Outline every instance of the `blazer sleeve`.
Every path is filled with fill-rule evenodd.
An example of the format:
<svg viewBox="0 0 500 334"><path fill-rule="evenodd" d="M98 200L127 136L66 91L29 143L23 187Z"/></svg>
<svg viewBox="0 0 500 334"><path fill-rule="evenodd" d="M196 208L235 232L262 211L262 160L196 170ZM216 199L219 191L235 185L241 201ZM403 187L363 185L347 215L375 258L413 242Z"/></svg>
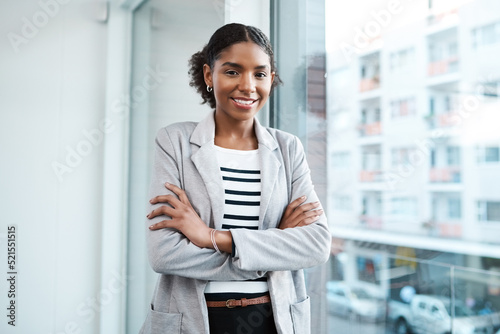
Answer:
<svg viewBox="0 0 500 334"><path fill-rule="evenodd" d="M323 213L317 221L307 226L290 228L283 230L275 228L265 230L251 231L243 229L231 230L232 235L237 251L234 261L237 267L244 270L283 271L281 270L297 270L315 266L326 262L329 257L331 246L331 235L329 231L326 217ZM306 202L315 202L319 200L312 183L310 175L310 170L307 163L303 147L299 139L295 137L294 145L291 147L293 163L292 179L292 200L304 195L308 196Z"/></svg>
<svg viewBox="0 0 500 334"><path fill-rule="evenodd" d="M159 230L151 231L148 227L153 224L169 218L165 215L146 220L146 233L149 263L154 271L161 274L174 275L204 280L242 280L259 278L263 276L266 272L249 271L236 267L233 262L230 254L225 253L219 254L211 249L202 249L192 243L180 232L171 228L166 228ZM181 187L179 168L175 158L174 148L165 130L161 129L155 141L155 154L152 177L149 194L150 198L171 193L164 185L167 182ZM148 206L148 213L162 204Z"/></svg>

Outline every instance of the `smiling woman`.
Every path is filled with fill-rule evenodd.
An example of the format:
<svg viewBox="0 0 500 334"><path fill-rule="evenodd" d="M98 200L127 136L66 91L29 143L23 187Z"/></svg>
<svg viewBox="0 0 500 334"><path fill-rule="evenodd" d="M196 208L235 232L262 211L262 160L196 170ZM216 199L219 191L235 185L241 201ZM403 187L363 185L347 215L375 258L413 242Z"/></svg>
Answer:
<svg viewBox="0 0 500 334"><path fill-rule="evenodd" d="M231 46L221 53L220 57L211 68L208 64L204 65L205 81L208 87L213 87L213 93L217 102L215 111L216 127L215 142L217 146L235 149L257 149L258 144L252 127L245 123L253 124L253 118L266 102L269 96L275 73L270 71L269 58L259 46L251 42L241 42ZM239 127L239 135L233 131Z"/></svg>
<svg viewBox="0 0 500 334"><path fill-rule="evenodd" d="M160 130L156 139L156 154L150 191L151 207L147 219L147 239L150 265L160 275L149 314L140 333L310 333L310 301L305 288L303 269L323 263L328 259L331 239L324 214L313 187L303 148L298 138L285 132L261 126L255 116L265 104L273 88L280 82L274 63L274 56L268 39L259 29L241 24L228 24L218 29L205 47L190 59L191 84L214 111L199 123L187 122L177 123Z"/></svg>

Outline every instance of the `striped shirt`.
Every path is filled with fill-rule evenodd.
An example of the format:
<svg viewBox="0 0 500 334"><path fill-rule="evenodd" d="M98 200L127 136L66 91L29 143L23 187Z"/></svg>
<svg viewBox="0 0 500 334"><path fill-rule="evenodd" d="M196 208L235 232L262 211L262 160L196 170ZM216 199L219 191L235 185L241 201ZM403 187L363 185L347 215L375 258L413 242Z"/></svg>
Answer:
<svg viewBox="0 0 500 334"><path fill-rule="evenodd" d="M261 188L261 176L258 150L247 151L228 149L216 146L217 152L217 157L220 168L224 191L224 214L222 224L222 230L226 230L239 228L258 229L260 208ZM208 283L204 293L259 293L268 291L267 281L265 277L257 280L239 281L212 281Z"/></svg>

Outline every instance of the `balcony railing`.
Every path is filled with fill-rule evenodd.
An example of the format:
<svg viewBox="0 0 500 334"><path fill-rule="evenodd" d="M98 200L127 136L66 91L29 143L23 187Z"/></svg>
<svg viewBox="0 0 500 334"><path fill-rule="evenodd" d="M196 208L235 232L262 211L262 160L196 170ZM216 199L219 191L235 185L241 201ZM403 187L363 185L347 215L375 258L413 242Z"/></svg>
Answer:
<svg viewBox="0 0 500 334"><path fill-rule="evenodd" d="M461 172L460 168L456 167L446 167L444 168L434 168L430 169L429 176L429 181L433 183L461 183Z"/></svg>
<svg viewBox="0 0 500 334"><path fill-rule="evenodd" d="M462 236L462 224L443 222L437 222L436 224L438 229L439 235L439 236L443 237L456 238L461 238Z"/></svg>
<svg viewBox="0 0 500 334"><path fill-rule="evenodd" d="M362 170L361 172L360 170L359 178L360 182L378 182L382 180L382 172L377 170Z"/></svg>
<svg viewBox="0 0 500 334"><path fill-rule="evenodd" d="M376 89L380 87L380 81L378 75L377 77L361 79L360 84L360 92L364 92Z"/></svg>
<svg viewBox="0 0 500 334"><path fill-rule="evenodd" d="M381 229L383 225L383 222L381 217L376 215L372 215L366 214L368 215L361 215L360 218L360 222L365 226L374 229Z"/></svg>
<svg viewBox="0 0 500 334"><path fill-rule="evenodd" d="M448 11L441 12L436 14L432 14L427 17L427 24L430 26L449 20L455 17L457 17L458 13L458 8L455 8Z"/></svg>
<svg viewBox="0 0 500 334"><path fill-rule="evenodd" d="M358 125L358 129L361 136L369 136L380 135L382 132L381 122L379 121L377 122L370 123L368 124L364 124L362 123Z"/></svg>
<svg viewBox="0 0 500 334"><path fill-rule="evenodd" d="M452 127L458 125L460 120L461 120L460 116L458 112L452 111L448 112L435 115L428 115L426 118L427 121L430 129L441 128Z"/></svg>
<svg viewBox="0 0 500 334"><path fill-rule="evenodd" d="M431 76L443 75L444 74L455 72L458 70L458 60L459 62L458 56L452 56L450 58L438 61L430 62L428 65L428 75Z"/></svg>

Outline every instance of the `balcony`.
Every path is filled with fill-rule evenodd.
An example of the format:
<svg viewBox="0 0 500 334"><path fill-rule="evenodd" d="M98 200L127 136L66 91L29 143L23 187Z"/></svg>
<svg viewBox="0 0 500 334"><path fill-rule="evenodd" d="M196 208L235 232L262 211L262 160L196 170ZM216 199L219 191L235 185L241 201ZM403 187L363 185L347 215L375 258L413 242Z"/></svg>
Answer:
<svg viewBox="0 0 500 334"><path fill-rule="evenodd" d="M431 168L429 174L429 181L432 183L461 183L461 171L459 167L445 167L443 168Z"/></svg>
<svg viewBox="0 0 500 334"><path fill-rule="evenodd" d="M462 226L460 222L458 221L451 222L453 221L440 220L434 221L436 220L431 220L423 223L422 227L427 230L429 235L435 237L451 238L458 239L462 238Z"/></svg>
<svg viewBox="0 0 500 334"><path fill-rule="evenodd" d="M438 231L438 235L441 237L454 238L461 238L462 236L462 225L456 223L442 222L437 222L436 225Z"/></svg>
<svg viewBox="0 0 500 334"><path fill-rule="evenodd" d="M369 136L380 135L382 132L382 128L381 123L382 122L379 121L375 122L366 124L362 123L358 125L358 128L360 136Z"/></svg>
<svg viewBox="0 0 500 334"><path fill-rule="evenodd" d="M372 229L382 229L383 223L382 219L380 216L376 215L372 215L366 214L368 215L360 215L360 221L362 225Z"/></svg>
<svg viewBox="0 0 500 334"><path fill-rule="evenodd" d="M374 90L379 88L380 86L380 80L378 76L370 78L365 78L360 80L360 92L365 92Z"/></svg>
<svg viewBox="0 0 500 334"><path fill-rule="evenodd" d="M361 170L359 174L359 178L360 182L378 182L382 181L382 176L384 174L380 171L376 170Z"/></svg>
<svg viewBox="0 0 500 334"><path fill-rule="evenodd" d="M454 111L449 111L451 112L442 113L435 115L429 115L425 117L428 123L430 129L443 128L447 128L452 127L458 125L461 120L461 117L458 112Z"/></svg>
<svg viewBox="0 0 500 334"><path fill-rule="evenodd" d="M449 10L440 12L439 13L431 14L427 17L427 22L428 26L431 26L443 24L447 22L454 24L458 23L457 22L458 16L458 8L454 8Z"/></svg>
<svg viewBox="0 0 500 334"><path fill-rule="evenodd" d="M428 76L433 76L442 75L450 73L457 72L458 70L458 64L459 60L458 56L452 56L447 59L431 62L428 65Z"/></svg>

